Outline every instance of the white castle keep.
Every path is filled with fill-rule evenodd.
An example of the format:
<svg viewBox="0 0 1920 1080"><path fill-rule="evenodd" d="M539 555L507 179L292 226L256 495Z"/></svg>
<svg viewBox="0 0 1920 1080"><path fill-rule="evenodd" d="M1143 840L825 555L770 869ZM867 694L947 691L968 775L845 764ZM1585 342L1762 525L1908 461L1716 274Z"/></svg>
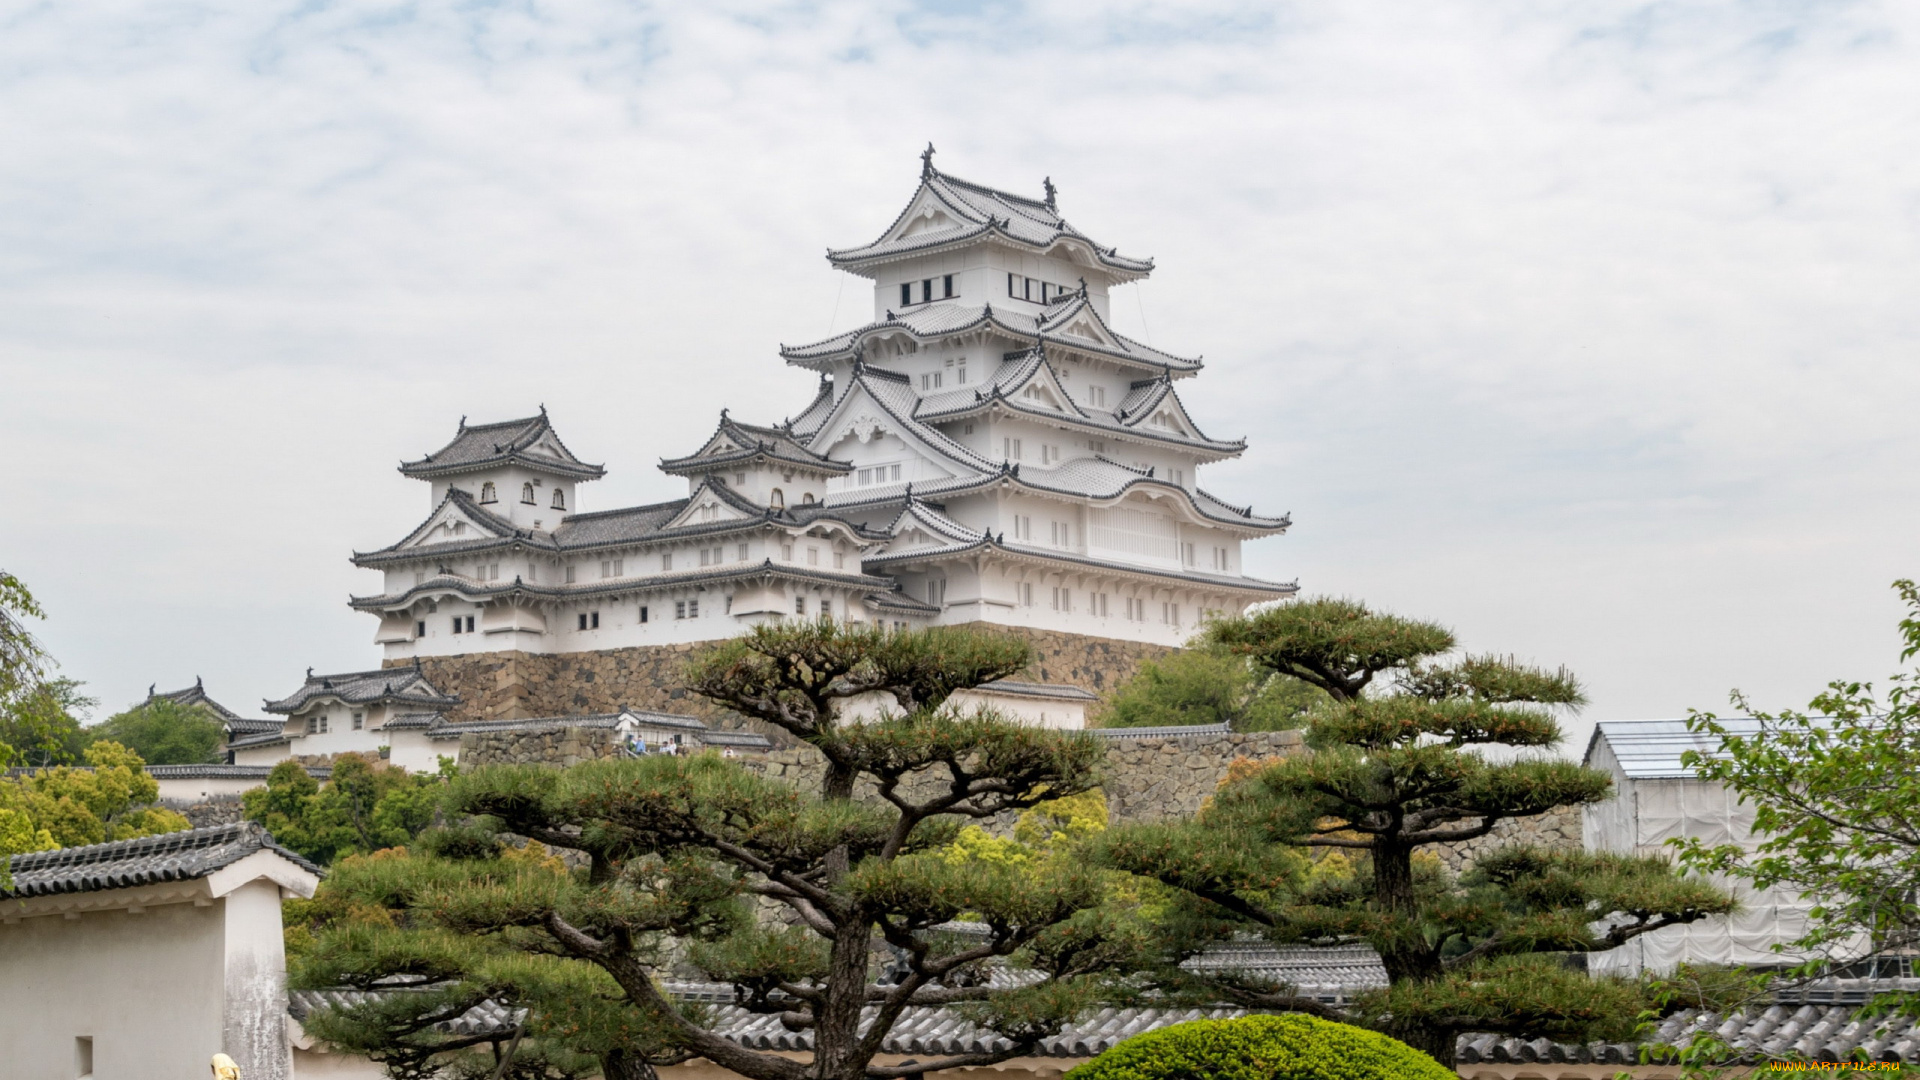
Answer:
<svg viewBox="0 0 1920 1080"><path fill-rule="evenodd" d="M380 619L376 640L388 661L487 652L569 653L718 639L765 620L821 616L900 627L980 623L1179 646L1204 618L1290 595L1296 588L1243 575L1242 542L1286 530L1289 523L1219 499L1199 486L1201 466L1243 453L1245 442L1210 439L1185 409L1175 387L1203 365L1117 334L1108 323L1110 288L1147 277L1154 264L1096 243L1058 215L1052 183L1038 200L963 181L934 169L929 146L916 193L875 242L827 254L834 267L874 281L873 322L816 344L780 349L786 363L819 372L819 392L794 418L772 426L721 419L702 447L658 466L688 481L686 498L627 509L581 511L579 486L605 473L571 453L546 416L460 427L452 442L399 470L431 485L431 514L399 542L352 558L385 577L381 591L350 602Z"/></svg>

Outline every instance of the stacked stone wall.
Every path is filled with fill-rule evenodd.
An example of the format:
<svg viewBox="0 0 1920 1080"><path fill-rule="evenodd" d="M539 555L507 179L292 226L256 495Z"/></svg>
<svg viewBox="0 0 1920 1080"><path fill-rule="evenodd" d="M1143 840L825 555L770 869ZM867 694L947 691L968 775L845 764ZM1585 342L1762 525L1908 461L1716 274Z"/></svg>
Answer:
<svg viewBox="0 0 1920 1080"><path fill-rule="evenodd" d="M569 766L596 759L615 756L618 751L614 730L606 728L563 728L554 730L471 733L462 735L460 741L460 761L464 769L493 764L550 764Z"/></svg>
<svg viewBox="0 0 1920 1080"><path fill-rule="evenodd" d="M447 715L451 721L507 719L604 713L630 708L691 715L720 730L751 730L767 736L778 746L794 745L788 735L711 703L684 687L683 670L688 661L715 641L548 655L511 651L420 659L421 668L434 687L461 700ZM1041 630L991 627L1027 639L1034 647L1034 661L1023 677L1031 680L1080 687L1103 696L1137 672L1141 662L1177 651L1165 646ZM387 661L389 667L410 665L409 661Z"/></svg>

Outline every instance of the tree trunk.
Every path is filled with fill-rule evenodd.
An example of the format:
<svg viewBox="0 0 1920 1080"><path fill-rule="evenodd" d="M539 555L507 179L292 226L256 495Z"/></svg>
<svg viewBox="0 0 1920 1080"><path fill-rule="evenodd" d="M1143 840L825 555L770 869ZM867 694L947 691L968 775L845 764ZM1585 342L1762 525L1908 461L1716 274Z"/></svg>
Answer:
<svg viewBox="0 0 1920 1080"><path fill-rule="evenodd" d="M863 921L851 920L835 927L838 935L832 943L823 999L815 1007L813 1075L818 1080L860 1080L865 1074L866 1060L855 1053L867 983L871 927Z"/></svg>
<svg viewBox="0 0 1920 1080"><path fill-rule="evenodd" d="M1417 903L1413 892L1412 861L1413 847L1381 837L1376 839L1371 851L1374 879L1374 902L1378 909L1390 916L1397 932L1393 939L1377 944L1391 982L1397 983L1407 979L1424 980L1438 978L1443 972L1437 953L1420 934Z"/></svg>
<svg viewBox="0 0 1920 1080"><path fill-rule="evenodd" d="M1456 1048L1457 1034L1450 1031L1436 1031L1424 1028L1389 1032L1392 1036L1427 1054L1444 1066L1453 1069L1456 1065Z"/></svg>
<svg viewBox="0 0 1920 1080"><path fill-rule="evenodd" d="M653 1067L640 1055L624 1049L614 1049L601 1056L603 1080L657 1080L657 1074Z"/></svg>

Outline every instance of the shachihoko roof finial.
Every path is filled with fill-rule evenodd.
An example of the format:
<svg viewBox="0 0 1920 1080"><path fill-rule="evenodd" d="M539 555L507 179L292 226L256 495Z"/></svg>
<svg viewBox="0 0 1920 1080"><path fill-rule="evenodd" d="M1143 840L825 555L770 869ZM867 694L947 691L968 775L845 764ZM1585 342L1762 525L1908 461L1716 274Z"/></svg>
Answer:
<svg viewBox="0 0 1920 1080"><path fill-rule="evenodd" d="M464 413L460 419L459 430L464 431L466 427L467 416ZM430 459L432 455L428 455Z"/></svg>
<svg viewBox="0 0 1920 1080"><path fill-rule="evenodd" d="M1057 190L1054 185L1049 176L1043 180L1043 185L1045 193L1044 203L1049 210L1056 210L1056 198Z"/></svg>
<svg viewBox="0 0 1920 1080"><path fill-rule="evenodd" d="M935 151L934 145L930 141L921 155L923 165L922 174L923 179L932 176L934 171L932 161Z"/></svg>
<svg viewBox="0 0 1920 1080"><path fill-rule="evenodd" d="M150 684L148 698L150 699L156 696L157 684Z"/></svg>

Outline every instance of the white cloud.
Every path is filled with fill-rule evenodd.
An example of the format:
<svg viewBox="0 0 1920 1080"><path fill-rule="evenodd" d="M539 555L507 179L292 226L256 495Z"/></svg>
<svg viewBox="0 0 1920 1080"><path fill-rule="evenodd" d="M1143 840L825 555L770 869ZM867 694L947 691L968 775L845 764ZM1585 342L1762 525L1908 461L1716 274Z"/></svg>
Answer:
<svg viewBox="0 0 1920 1080"><path fill-rule="evenodd" d="M1920 79L1913 10L1900 5L1595 4L1256 5L857 3L829 5L16 4L0 12L0 446L14 466L0 522L0 560L44 594L53 649L113 705L198 673L235 705L287 690L302 669L372 665L371 626L342 602L369 585L343 556L390 541L425 512L423 494L389 469L443 439L459 416L518 416L545 402L577 450L612 467L590 506L670 496L652 461L693 445L719 410L777 419L803 402L812 377L781 369L773 348L853 324L869 294L825 269L821 249L870 239L906 199L926 140L958 174L1034 190L1050 174L1076 224L1162 269L1115 308L1124 327L1211 362L1187 392L1204 424L1253 448L1206 481L1229 498L1296 515L1296 532L1258 547L1257 571L1454 623L1470 645L1571 664L1594 684L1593 716L1675 715L1741 686L1770 701L1800 701L1828 677L1876 677L1893 662L1891 578L1913 572L1916 228Z"/></svg>

